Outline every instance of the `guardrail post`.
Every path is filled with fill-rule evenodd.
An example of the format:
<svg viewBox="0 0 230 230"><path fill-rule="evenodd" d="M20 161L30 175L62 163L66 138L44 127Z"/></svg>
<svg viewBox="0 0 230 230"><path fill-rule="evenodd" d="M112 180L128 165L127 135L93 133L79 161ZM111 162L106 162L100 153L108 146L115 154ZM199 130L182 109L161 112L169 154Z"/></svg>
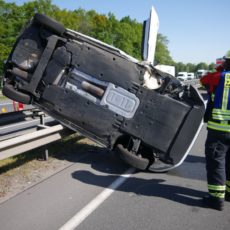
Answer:
<svg viewBox="0 0 230 230"><path fill-rule="evenodd" d="M49 155L49 151L46 147L44 150L43 157L43 159L46 161L48 161Z"/></svg>
<svg viewBox="0 0 230 230"><path fill-rule="evenodd" d="M45 119L45 115L44 112L40 112L38 113L40 120L40 124L43 125L45 124L44 117Z"/></svg>

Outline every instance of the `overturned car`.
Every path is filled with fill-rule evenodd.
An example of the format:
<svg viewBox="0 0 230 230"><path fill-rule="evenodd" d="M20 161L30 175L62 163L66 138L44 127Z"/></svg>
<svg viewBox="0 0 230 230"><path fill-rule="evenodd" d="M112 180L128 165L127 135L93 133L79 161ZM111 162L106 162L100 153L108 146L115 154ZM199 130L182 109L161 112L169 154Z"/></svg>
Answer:
<svg viewBox="0 0 230 230"><path fill-rule="evenodd" d="M5 65L3 94L12 99L27 104L33 104L53 117L61 123L71 129L79 132L83 135L118 153L124 161L137 168L143 170L147 169L154 172L163 172L174 168L182 163L189 151L201 126L204 109L204 103L198 91L192 86L185 86L177 79L154 68L152 64L147 62L141 62L131 57L120 50L80 33L64 28L61 24L42 14L36 14L18 38Z"/></svg>

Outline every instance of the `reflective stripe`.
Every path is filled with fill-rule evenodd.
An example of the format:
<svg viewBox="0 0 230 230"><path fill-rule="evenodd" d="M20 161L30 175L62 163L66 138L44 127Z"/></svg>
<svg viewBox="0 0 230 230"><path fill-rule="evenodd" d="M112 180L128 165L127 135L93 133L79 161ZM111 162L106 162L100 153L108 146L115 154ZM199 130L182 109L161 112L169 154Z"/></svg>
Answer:
<svg viewBox="0 0 230 230"><path fill-rule="evenodd" d="M222 121L219 123L226 125L228 125L228 121Z"/></svg>
<svg viewBox="0 0 230 230"><path fill-rule="evenodd" d="M208 121L207 127L211 129L221 131L230 132L230 125L226 124L220 124L212 121Z"/></svg>
<svg viewBox="0 0 230 230"><path fill-rule="evenodd" d="M230 115L230 111L228 110L214 109L213 110L214 115L215 114L226 115Z"/></svg>
<svg viewBox="0 0 230 230"><path fill-rule="evenodd" d="M223 99L222 104L222 110L226 110L227 109L228 101L229 92L229 88L224 87ZM226 79L225 80L226 82Z"/></svg>
<svg viewBox="0 0 230 230"><path fill-rule="evenodd" d="M215 95L216 94L212 93L211 98L212 101L214 101Z"/></svg>
<svg viewBox="0 0 230 230"><path fill-rule="evenodd" d="M225 197L225 193L217 193L219 192L213 193L210 192L208 193L214 197L219 198L224 198Z"/></svg>
<svg viewBox="0 0 230 230"><path fill-rule="evenodd" d="M218 120L220 120L223 121L221 120L225 121L229 121L230 119L230 115L226 115L220 114L216 115L214 114L212 115L213 119Z"/></svg>
<svg viewBox="0 0 230 230"><path fill-rule="evenodd" d="M212 185L208 184L208 189L211 190L220 191L224 191L226 189L226 185Z"/></svg>
<svg viewBox="0 0 230 230"><path fill-rule="evenodd" d="M228 73L226 73L225 77L225 81L224 85L226 88L230 88L230 74Z"/></svg>

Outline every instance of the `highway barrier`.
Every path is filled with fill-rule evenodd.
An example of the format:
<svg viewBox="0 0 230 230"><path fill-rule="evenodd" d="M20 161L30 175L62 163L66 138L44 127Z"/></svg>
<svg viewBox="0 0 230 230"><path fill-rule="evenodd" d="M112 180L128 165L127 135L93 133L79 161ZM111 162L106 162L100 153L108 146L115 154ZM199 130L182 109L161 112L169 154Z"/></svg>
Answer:
<svg viewBox="0 0 230 230"><path fill-rule="evenodd" d="M40 126L41 130L36 131L12 138L6 140L0 141L0 160L2 160L22 153L45 145L50 143L61 139L65 134L67 129L62 126L61 124L50 127L48 126Z"/></svg>

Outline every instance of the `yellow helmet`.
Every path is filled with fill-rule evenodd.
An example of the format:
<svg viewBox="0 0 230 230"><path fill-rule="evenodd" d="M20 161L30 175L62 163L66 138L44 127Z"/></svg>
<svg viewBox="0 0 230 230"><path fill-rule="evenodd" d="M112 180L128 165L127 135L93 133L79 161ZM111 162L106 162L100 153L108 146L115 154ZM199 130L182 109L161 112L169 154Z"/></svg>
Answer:
<svg viewBox="0 0 230 230"><path fill-rule="evenodd" d="M230 51L229 49L223 58L226 59L230 59Z"/></svg>

